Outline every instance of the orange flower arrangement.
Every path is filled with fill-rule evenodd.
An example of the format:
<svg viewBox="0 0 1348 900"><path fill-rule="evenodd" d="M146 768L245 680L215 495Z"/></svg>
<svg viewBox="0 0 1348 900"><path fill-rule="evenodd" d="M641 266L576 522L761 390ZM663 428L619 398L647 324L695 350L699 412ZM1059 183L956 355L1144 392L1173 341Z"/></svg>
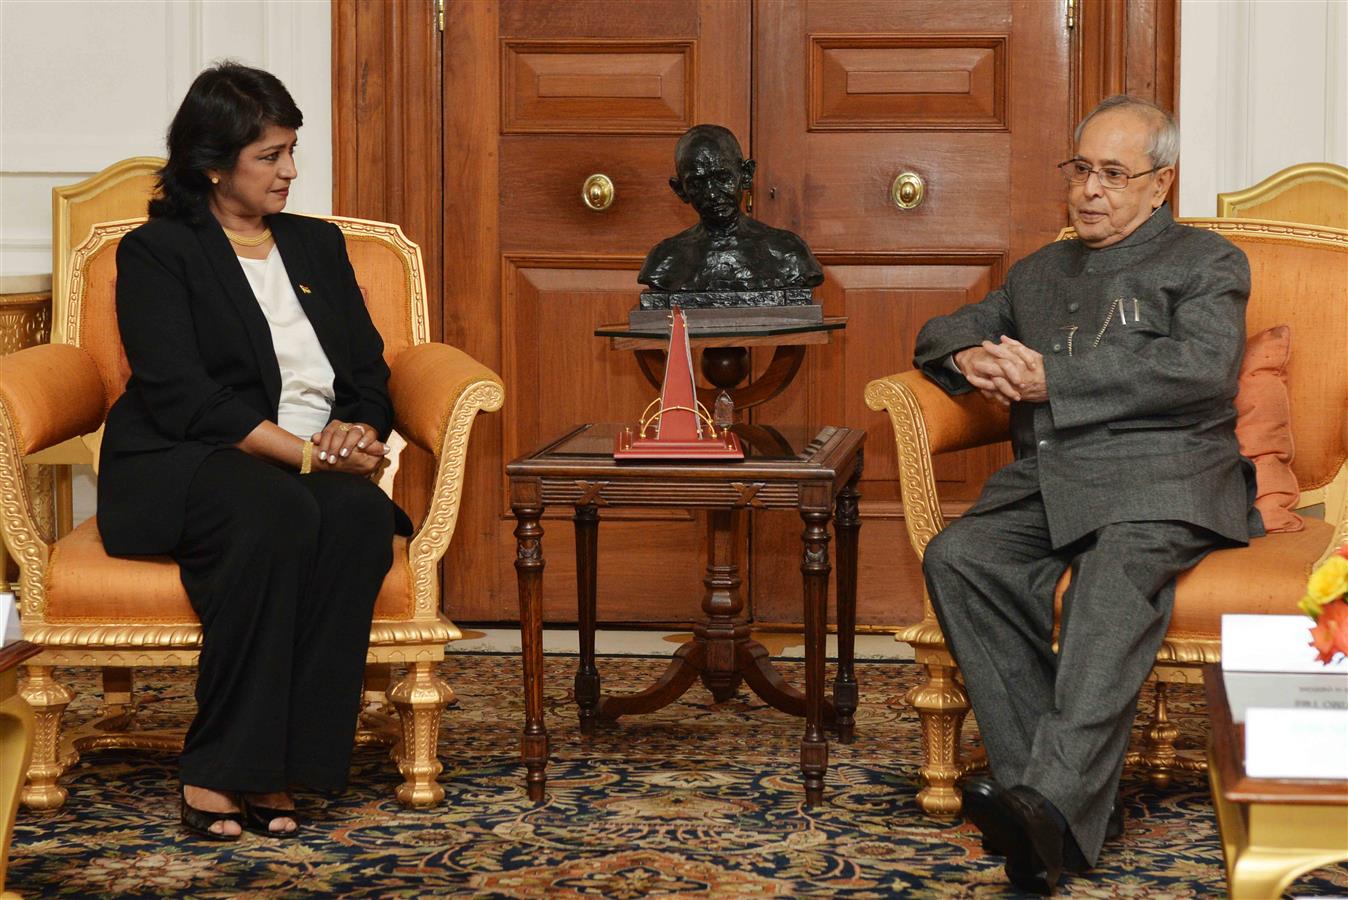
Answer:
<svg viewBox="0 0 1348 900"><path fill-rule="evenodd" d="M1311 630L1311 644L1318 652L1317 658L1324 664L1330 664L1337 655L1348 655L1348 541L1311 574L1307 585L1307 593L1298 604L1300 609L1317 622Z"/></svg>

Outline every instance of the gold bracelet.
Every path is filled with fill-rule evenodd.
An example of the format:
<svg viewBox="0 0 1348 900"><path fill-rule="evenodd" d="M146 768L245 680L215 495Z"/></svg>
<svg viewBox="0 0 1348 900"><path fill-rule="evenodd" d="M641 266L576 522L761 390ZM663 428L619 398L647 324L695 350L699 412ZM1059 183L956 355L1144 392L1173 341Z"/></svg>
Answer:
<svg viewBox="0 0 1348 900"><path fill-rule="evenodd" d="M301 461L299 472L302 475L311 474L313 457L314 445L311 440L306 440L302 446Z"/></svg>

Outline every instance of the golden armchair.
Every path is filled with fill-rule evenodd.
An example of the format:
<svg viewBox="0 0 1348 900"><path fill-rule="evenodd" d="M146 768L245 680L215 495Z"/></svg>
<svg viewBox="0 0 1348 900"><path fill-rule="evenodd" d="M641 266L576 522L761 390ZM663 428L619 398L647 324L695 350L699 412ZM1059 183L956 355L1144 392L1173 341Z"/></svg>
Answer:
<svg viewBox="0 0 1348 900"><path fill-rule="evenodd" d="M1129 764L1142 764L1158 787L1168 783L1172 770L1203 768L1201 759L1182 756L1174 746L1178 730L1168 721L1167 688L1169 683L1201 681L1201 665L1220 659L1220 620L1223 613L1293 613L1311 568L1348 537L1348 323L1348 230L1241 219L1184 219L1185 224L1218 232L1243 248L1251 264L1252 290L1246 316L1249 336L1281 323L1291 325L1292 357L1287 370L1296 456L1292 465L1301 490L1298 507L1306 517L1306 530L1257 538L1247 547L1215 552L1178 580L1173 617L1154 669L1155 701L1140 749L1129 754ZM896 439L905 522L911 546L920 559L929 540L946 525L935 487L933 456L1008 440L1007 414L975 393L951 397L915 370L872 381L864 392L870 409L887 411ZM954 781L982 763L962 758L959 735L970 704L927 597L922 621L897 631L895 639L913 645L917 662L925 666L927 679L905 697L919 714L923 729L922 808L932 814L957 814L962 801Z"/></svg>
<svg viewBox="0 0 1348 900"><path fill-rule="evenodd" d="M97 224L74 255L66 306L54 310L53 342L8 356L0 373L0 505L4 543L20 566L20 600L24 636L43 648L30 662L22 693L36 713L36 739L23 800L31 808L57 809L68 795L57 780L82 750L115 746L178 750L182 734L140 730L133 702L107 708L111 714L63 740L61 717L73 694L55 675L61 666L120 668L195 665L202 634L172 561L166 557L113 558L105 554L92 518L55 541L35 524L33 500L19 474L23 456L97 430L129 375L114 316L115 248L120 239L144 219ZM357 737L390 743L403 779L395 794L404 805L431 805L443 799L436 748L441 713L454 694L435 672L446 645L461 633L440 611L438 565L452 537L460 505L469 438L477 412L499 410L505 396L499 376L458 349L430 341L421 252L396 225L332 217L345 236L349 255L375 324L384 339L397 432L429 462L431 490L418 492L400 470L394 493L420 526L410 538L395 538L394 561L376 602L367 661L375 665L405 664L406 674L386 689L387 702L397 710L399 727L386 717L368 712L366 720L377 727Z"/></svg>

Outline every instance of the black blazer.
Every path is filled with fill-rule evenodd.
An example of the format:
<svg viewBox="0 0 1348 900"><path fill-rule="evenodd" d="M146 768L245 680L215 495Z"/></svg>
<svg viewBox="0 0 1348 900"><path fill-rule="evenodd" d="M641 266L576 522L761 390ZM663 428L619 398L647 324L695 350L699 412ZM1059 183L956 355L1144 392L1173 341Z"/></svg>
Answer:
<svg viewBox="0 0 1348 900"><path fill-rule="evenodd" d="M124 236L117 250L116 309L120 333L132 373L125 390L110 411L101 448L97 521L106 550L115 555L168 553L180 541L188 488L200 463L212 452L239 442L265 419L276 422L281 380L269 326L230 243L214 218L197 225L165 218L154 219ZM367 312L338 227L317 218L279 214L266 218L294 289L334 370L334 419L370 423L384 440L392 426L393 409L387 390L388 369L382 357L383 343Z"/></svg>

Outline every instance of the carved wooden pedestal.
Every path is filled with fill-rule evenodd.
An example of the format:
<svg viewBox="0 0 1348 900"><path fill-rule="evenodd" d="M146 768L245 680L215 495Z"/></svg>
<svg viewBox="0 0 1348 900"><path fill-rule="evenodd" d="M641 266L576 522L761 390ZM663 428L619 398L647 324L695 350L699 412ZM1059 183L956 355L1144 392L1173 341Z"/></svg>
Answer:
<svg viewBox="0 0 1348 900"><path fill-rule="evenodd" d="M670 704L700 679L719 702L730 698L742 680L771 706L807 719L800 752L807 804L821 801L827 758L826 721L832 721L845 743L853 737L857 690L853 667L859 483L865 432L826 427L795 452L783 436L765 451L751 439L752 429L735 427L747 446L745 461L681 465L653 462L618 464L610 453L619 425L586 425L508 466L516 528L526 708L523 746L530 797L543 799L548 738L542 715L541 585L543 568L541 515L548 504L563 503L575 507L580 658L575 684L582 733L592 734L598 720L653 711ZM598 524L603 507L687 508L705 510L708 517L708 557L702 608L708 620L695 626L693 639L678 649L666 673L650 689L627 696L602 696L595 656ZM766 649L750 638L740 590L739 557L743 544L744 512L750 509L796 509L802 519L806 680L804 693L786 684L770 663ZM829 566L828 522L833 517L837 534L839 663L832 704L825 702L823 684Z"/></svg>

